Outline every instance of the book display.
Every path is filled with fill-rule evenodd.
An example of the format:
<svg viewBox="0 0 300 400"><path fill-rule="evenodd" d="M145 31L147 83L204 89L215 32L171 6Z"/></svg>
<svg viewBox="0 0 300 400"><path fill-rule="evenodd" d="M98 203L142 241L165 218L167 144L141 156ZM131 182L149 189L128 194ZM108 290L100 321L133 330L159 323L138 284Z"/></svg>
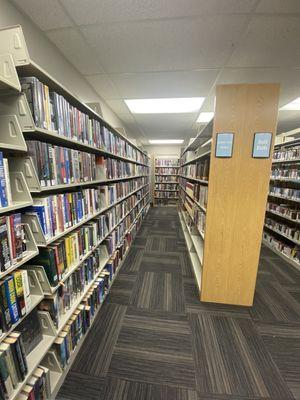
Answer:
<svg viewBox="0 0 300 400"><path fill-rule="evenodd" d="M154 205L159 206L173 205L173 206L177 204L178 196L178 158L171 157L169 158L166 157L164 158L156 156L154 160Z"/></svg>
<svg viewBox="0 0 300 400"><path fill-rule="evenodd" d="M278 142L275 146L273 157L269 192L263 237L263 243L284 259L295 267L300 271L300 191L299 187L300 183L300 149L299 130L294 130L278 136Z"/></svg>
<svg viewBox="0 0 300 400"><path fill-rule="evenodd" d="M201 301L219 303L252 306L258 265L271 166L272 139L275 135L276 128L279 86L268 84L246 85L218 85L216 91L216 107L213 121L209 122L182 152L178 174L179 180L179 196L178 209L185 240L199 291ZM296 200L299 195L297 188L298 174L295 167L286 154L279 154L275 152L274 157L279 160L288 158L289 165L274 165L272 175L275 179L271 181L265 235L277 237L272 245L278 249L280 233L282 242L289 244L289 248L284 249L296 258L300 255L295 250L300 242L300 234L295 221L299 218ZM261 131L263 135L269 135L270 141L265 141L256 148L255 143L256 137ZM283 204L282 197L288 195L286 203L293 205L287 209ZM295 160L298 156L298 152L294 149L288 153ZM278 196L278 201L273 200Z"/></svg>
<svg viewBox="0 0 300 400"><path fill-rule="evenodd" d="M9 63L12 73L9 79L0 79L0 247L0 400L53 399L86 336L109 291L150 206L149 181L149 156L140 149L30 59L24 36L20 25L0 30L0 54L8 55L0 59Z"/></svg>

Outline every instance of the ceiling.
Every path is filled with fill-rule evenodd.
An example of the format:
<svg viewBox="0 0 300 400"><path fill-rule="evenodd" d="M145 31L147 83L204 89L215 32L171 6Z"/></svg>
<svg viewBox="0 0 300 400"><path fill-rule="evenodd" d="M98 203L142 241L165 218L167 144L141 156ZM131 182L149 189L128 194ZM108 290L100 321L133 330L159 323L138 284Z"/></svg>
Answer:
<svg viewBox="0 0 300 400"><path fill-rule="evenodd" d="M300 0L50 0L13 0L17 7L30 17L78 70L124 122L128 132L145 143L147 139L172 138L188 138L195 135L201 126L196 121L198 113L182 114L132 115L123 99L206 96L202 111L213 111L215 83L281 82L280 106L300 96ZM278 131L285 131L299 127L300 111L280 111Z"/></svg>

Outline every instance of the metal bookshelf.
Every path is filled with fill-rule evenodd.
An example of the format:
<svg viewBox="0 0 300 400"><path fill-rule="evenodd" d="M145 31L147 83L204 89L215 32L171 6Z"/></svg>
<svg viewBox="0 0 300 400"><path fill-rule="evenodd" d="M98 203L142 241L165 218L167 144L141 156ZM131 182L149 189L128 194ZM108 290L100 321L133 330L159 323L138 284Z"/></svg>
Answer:
<svg viewBox="0 0 300 400"><path fill-rule="evenodd" d="M278 224L285 226L289 228L292 234L288 234L272 225L265 222L264 228L263 243L290 264L300 271L300 242L294 236L295 233L300 231L299 226L300 220L291 218L284 214L270 209L269 203L276 207L280 208L295 213L300 212L300 197L299 193L300 187L300 180L283 176L280 176L280 168L292 169L297 173L300 169L300 128L278 135L274 151L272 163L272 171L277 169L277 176L274 178L271 171L270 186L284 193L288 191L288 195L276 193L271 189L268 198L268 203L266 211L266 217ZM293 197L293 193L298 196Z"/></svg>
<svg viewBox="0 0 300 400"><path fill-rule="evenodd" d="M8 207L0 208L0 214L22 209L33 204L33 197L38 194L62 193L80 187L101 185L147 177L147 182L111 204L107 204L98 211L51 238L46 240L37 217L22 214L22 220L27 236L27 251L22 260L0 274L1 279L19 267L26 268L29 276L31 306L26 315L22 318L0 337L0 342L13 331L39 304L43 299L53 294L74 271L99 247L101 256L98 272L74 301L71 307L60 319L59 326L55 327L48 312L38 311L42 327L43 337L41 341L27 357L28 373L24 380L19 383L8 400L15 400L38 365L48 365L51 375L51 387L53 400L67 370L62 371L57 360L53 356L51 348L56 338L69 320L99 276L101 272L127 234L135 231L147 214L150 205L149 186L149 175L150 167L148 155L134 143L112 126L68 89L49 74L30 58L26 41L21 26L12 26L0 30L0 148L8 159L12 202ZM121 154L111 152L87 143L62 135L57 132L40 128L35 125L26 96L22 93L19 76L35 76L50 88L67 99L69 103L107 127L112 133L129 144L133 150L128 153L136 158L127 157L122 150ZM133 164L147 167L146 173L110 179L103 178L98 180L43 187L40 183L32 159L27 154L26 139L42 141L65 147L120 160ZM79 260L71 267L56 287L50 285L43 266L33 265L29 263L39 252L38 247L45 247L130 197L142 189L146 192L124 216ZM108 255L101 243L127 218L123 235L112 254ZM127 256L131 243L130 243L119 266L110 287ZM79 347L77 346L70 360L67 369L71 366ZM81 341L85 340L86 334Z"/></svg>
<svg viewBox="0 0 300 400"><path fill-rule="evenodd" d="M154 159L154 181L153 198L153 202L154 206L176 206L178 199L178 173L179 167L178 162L178 158L171 156L156 156ZM171 179L166 181L167 177ZM162 178L160 182L160 177Z"/></svg>

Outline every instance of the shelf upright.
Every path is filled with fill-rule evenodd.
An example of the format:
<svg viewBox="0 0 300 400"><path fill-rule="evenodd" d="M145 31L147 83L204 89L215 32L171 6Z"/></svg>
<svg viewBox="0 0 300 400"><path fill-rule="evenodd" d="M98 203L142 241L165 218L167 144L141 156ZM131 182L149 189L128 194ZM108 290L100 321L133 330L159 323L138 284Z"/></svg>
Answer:
<svg viewBox="0 0 300 400"><path fill-rule="evenodd" d="M216 106L214 120L201 130L195 139L183 150L180 161L179 178L179 215L199 290L200 301L249 306L253 303L258 264L271 165L271 158L276 130L279 93L279 84L241 84L239 85L218 85L216 89Z"/></svg>

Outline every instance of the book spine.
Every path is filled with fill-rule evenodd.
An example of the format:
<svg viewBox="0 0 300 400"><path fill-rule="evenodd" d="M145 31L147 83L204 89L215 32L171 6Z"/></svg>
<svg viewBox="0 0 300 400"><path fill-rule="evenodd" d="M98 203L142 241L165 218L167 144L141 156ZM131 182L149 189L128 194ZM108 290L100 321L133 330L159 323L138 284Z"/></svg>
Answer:
<svg viewBox="0 0 300 400"><path fill-rule="evenodd" d="M6 188L5 174L4 167L3 152L0 151L0 197L1 207L6 207L8 206L8 202Z"/></svg>
<svg viewBox="0 0 300 400"><path fill-rule="evenodd" d="M4 174L6 185L6 192L8 206L12 204L12 197L11 188L9 171L9 167L7 158L4 158L3 160Z"/></svg>
<svg viewBox="0 0 300 400"><path fill-rule="evenodd" d="M17 322L19 319L19 314L15 289L14 280L12 276L8 276L5 280L4 282L5 288L5 293L7 298L8 304L11 320L13 324Z"/></svg>

